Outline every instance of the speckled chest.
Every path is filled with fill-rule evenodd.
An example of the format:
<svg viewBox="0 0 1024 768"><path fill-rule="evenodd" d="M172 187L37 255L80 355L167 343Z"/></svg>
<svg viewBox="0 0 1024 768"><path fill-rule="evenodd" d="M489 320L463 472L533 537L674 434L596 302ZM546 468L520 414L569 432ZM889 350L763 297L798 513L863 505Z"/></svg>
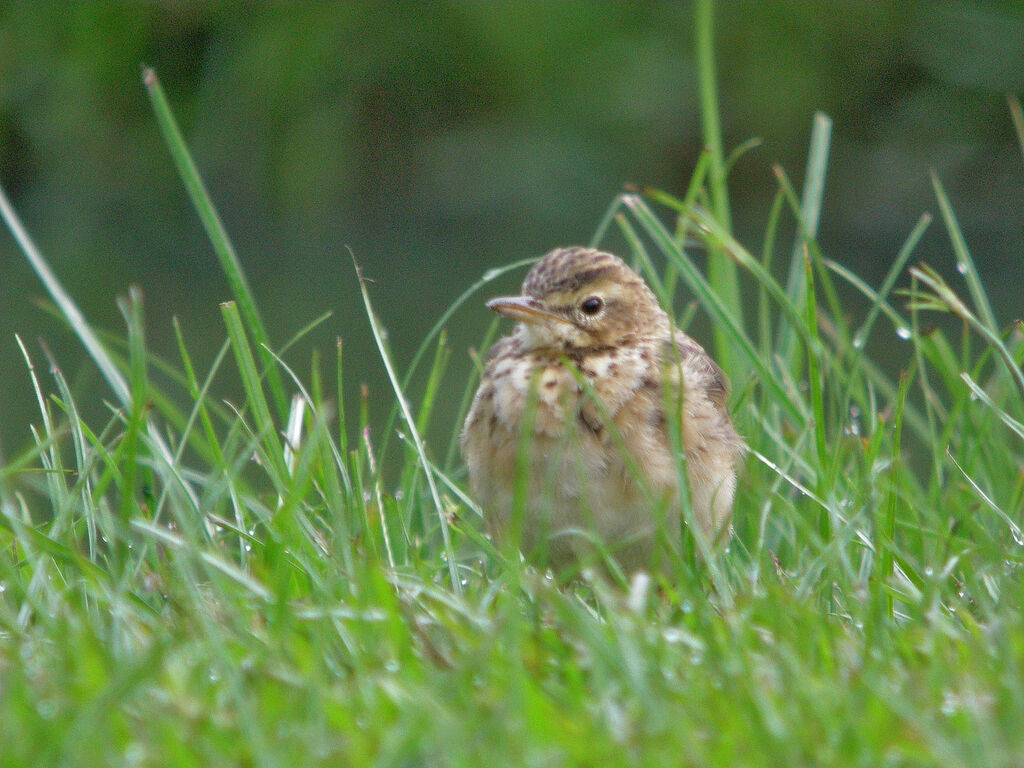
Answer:
<svg viewBox="0 0 1024 768"><path fill-rule="evenodd" d="M514 339L506 339L492 352L484 378L488 385L479 395L489 400L494 426L518 432L525 419L531 421L535 435L561 439L572 433L583 433L592 438L607 439L606 422L610 419L617 423L624 409L649 411L658 409L661 382L659 346L652 342L587 350L570 350L558 355L542 350L521 352ZM645 421L651 415L644 412Z"/></svg>

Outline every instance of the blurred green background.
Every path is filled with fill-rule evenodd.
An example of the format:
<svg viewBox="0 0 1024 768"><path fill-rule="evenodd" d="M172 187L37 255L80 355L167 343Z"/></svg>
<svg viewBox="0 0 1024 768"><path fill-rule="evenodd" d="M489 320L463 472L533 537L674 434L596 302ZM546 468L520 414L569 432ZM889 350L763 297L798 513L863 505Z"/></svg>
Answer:
<svg viewBox="0 0 1024 768"><path fill-rule="evenodd" d="M369 335L346 245L362 264L401 369L443 309L489 268L590 238L607 206L626 183L682 193L702 146L693 54L693 7L688 3L108 3L7 2L0 5L0 180L67 288L93 323L118 332L123 327L115 301L133 282L145 290L150 347L176 360L170 317L177 315L202 371L225 338L217 303L231 297L213 253L171 164L140 81L140 65L155 66L254 287L275 342L282 343L325 310L334 316L286 356L299 371L307 370L311 346L332 354L336 335L344 338L349 394L368 382L378 425L386 395L382 368ZM821 109L835 120L820 237L824 252L876 284L922 211L936 211L928 170L943 179L1003 324L1021 315L1024 172L1004 95L1024 91L1024 3L950 2L719 3L715 29L726 149L757 135L765 142L738 163L730 180L736 233L756 253L775 186L772 165L779 162L800 185L813 113ZM103 415L104 387L73 337L38 304L43 289L7 232L0 233L0 438L9 457L29 444L28 423L38 420L29 377L13 336L20 333L45 376L42 338L80 393L87 416ZM481 298L457 313L451 326L452 367L446 384L460 395L470 366L466 350L479 342L488 317ZM941 223L935 223L917 254L950 275L954 264ZM230 367L220 376L218 395L235 395ZM438 429L450 435L452 414L440 413ZM514 289L521 272L498 284L494 292ZM696 334L707 340L706 322L698 316ZM781 242L778 262L788 257L789 241ZM894 363L904 354L892 336Z"/></svg>

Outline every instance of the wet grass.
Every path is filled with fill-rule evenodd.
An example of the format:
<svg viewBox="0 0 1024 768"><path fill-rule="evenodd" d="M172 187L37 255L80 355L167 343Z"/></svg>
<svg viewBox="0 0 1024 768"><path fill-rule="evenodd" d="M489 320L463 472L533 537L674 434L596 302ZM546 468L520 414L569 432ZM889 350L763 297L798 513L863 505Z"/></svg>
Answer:
<svg viewBox="0 0 1024 768"><path fill-rule="evenodd" d="M813 238L828 150L827 119L819 117L801 197L783 171L763 242L749 249L731 236L721 174L732 164L714 141L682 200L654 190L617 197L594 237L625 236L633 262L681 318L708 313L733 378L735 422L753 449L741 478L733 543L706 565L694 558L676 564L677 578L623 589L595 578L562 585L490 546L453 449L459 424L449 425L451 445L423 443L438 397L462 399L476 384L446 379L446 311L413 364L428 367L426 394L416 403L406 396L410 371L395 370L366 286L363 295L393 387L392 419L371 426L365 406L347 413L339 393L352 361L314 358L308 371L291 371L275 352L247 284L151 73L146 75L158 116L236 295L223 309L226 340L209 370L195 369L182 322L177 360L156 360L146 347L142 298L134 290L120 303L126 324L121 344L106 342L77 310L23 230L21 246L110 387L110 418L87 425L58 363L22 345L40 405L33 449L0 468L0 752L2 765L663 765L1010 766L1024 764L1024 640L1021 519L1024 508L1024 339L1020 325L998 326L940 180L935 178L936 224L926 214L894 254L888 279L873 287L819 250ZM953 286L913 255L928 226L943 226L964 281ZM209 397L214 380L239 381L245 400L226 403ZM878 341L903 366L893 377L870 355ZM797 242L779 244L776 234L784 221L797 221ZM382 472L382 451L398 458L397 480ZM856 308L842 305L843 284L863 297ZM694 258L706 255L731 265L706 271ZM17 215L5 206L6 223L18 233ZM458 301L475 300L484 278Z"/></svg>

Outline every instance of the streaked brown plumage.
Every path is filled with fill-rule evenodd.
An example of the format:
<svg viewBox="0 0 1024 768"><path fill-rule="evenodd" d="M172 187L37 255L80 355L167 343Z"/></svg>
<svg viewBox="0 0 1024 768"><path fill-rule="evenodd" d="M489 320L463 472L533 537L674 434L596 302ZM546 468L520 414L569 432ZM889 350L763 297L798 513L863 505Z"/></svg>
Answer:
<svg viewBox="0 0 1024 768"><path fill-rule="evenodd" d="M487 355L485 369L460 438L472 490L497 537L518 533L524 552L544 547L548 564L556 569L593 562L600 551L610 552L627 572L659 566L666 550L657 544L678 545L680 517L680 464L672 449L668 418L678 419L694 519L708 538L719 541L729 536L736 467L746 447L734 429L726 407L729 388L725 374L694 340L675 328L644 281L616 256L580 246L550 251L526 276L520 296L493 299L487 306L518 321L513 333L497 342Z"/></svg>

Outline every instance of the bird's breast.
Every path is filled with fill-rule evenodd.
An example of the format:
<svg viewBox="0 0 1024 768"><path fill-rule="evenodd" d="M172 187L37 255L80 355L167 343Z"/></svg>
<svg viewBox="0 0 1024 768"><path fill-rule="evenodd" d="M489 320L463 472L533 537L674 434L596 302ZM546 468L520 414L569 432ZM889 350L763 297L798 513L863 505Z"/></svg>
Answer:
<svg viewBox="0 0 1024 768"><path fill-rule="evenodd" d="M617 421L617 415L636 399L653 407L659 407L660 374L655 356L639 350L625 350L612 348L586 354L558 356L535 353L508 354L492 359L486 378L493 384L493 412L501 424L518 429L527 424L536 435L562 439L569 433L582 431L597 436L606 436L608 420Z"/></svg>

